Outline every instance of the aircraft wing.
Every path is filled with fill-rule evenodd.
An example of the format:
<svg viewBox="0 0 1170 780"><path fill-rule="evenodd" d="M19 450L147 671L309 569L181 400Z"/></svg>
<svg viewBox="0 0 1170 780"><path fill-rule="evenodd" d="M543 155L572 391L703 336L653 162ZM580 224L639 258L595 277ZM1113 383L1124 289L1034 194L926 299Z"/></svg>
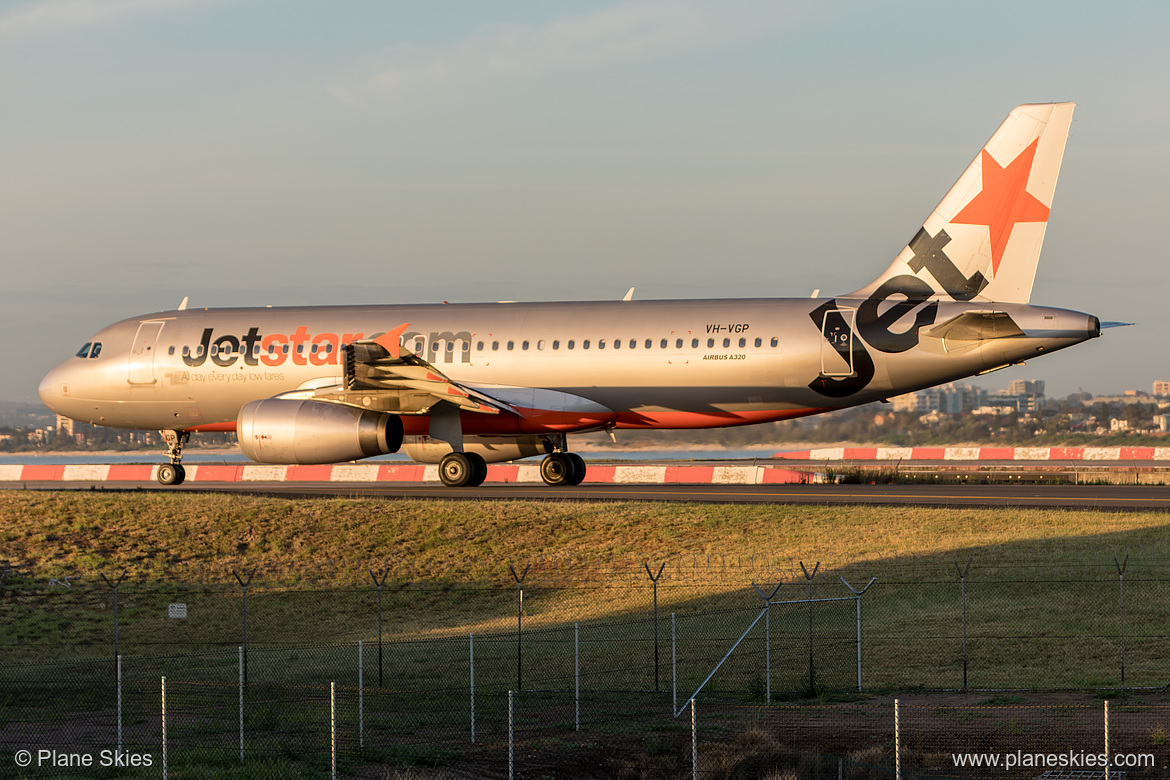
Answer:
<svg viewBox="0 0 1170 780"><path fill-rule="evenodd" d="M345 346L343 353L343 376L340 384L287 394L280 397L298 397L337 402L368 409L399 414L423 414L442 400L470 412L497 414L503 411L516 412L511 406L482 392L452 380L431 364L401 346L399 339L409 324L404 324L374 339L359 340Z"/></svg>

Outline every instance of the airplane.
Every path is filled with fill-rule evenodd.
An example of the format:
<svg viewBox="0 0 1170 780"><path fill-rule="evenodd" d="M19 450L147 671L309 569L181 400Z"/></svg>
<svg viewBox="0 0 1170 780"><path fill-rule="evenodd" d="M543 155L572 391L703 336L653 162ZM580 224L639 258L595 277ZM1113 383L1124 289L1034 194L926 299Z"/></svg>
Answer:
<svg viewBox="0 0 1170 780"><path fill-rule="evenodd" d="M765 423L856 406L1007 367L1100 336L1102 323L1092 314L1028 304L1075 103L1016 106L883 274L855 292L833 297L787 298L596 301L188 309L186 298L178 309L133 317L103 328L42 380L38 393L47 407L67 417L118 428L159 430L167 442L169 462L156 470L161 485L183 483L182 448L193 432L235 431L242 452L256 462L274 464L338 463L403 451L416 462L438 463L441 481L451 487L480 485L490 463L542 456L540 475L547 485L577 485L585 478L586 464L568 445L571 434L619 429L694 429Z"/></svg>

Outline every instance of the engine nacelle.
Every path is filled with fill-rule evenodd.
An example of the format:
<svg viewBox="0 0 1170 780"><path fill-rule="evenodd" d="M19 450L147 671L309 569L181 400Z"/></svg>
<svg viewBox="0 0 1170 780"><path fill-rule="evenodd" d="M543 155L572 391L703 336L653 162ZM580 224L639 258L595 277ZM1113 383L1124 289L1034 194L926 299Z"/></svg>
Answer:
<svg viewBox="0 0 1170 780"><path fill-rule="evenodd" d="M237 437L240 448L247 457L257 462L276 464L319 464L343 462L397 452L403 441L403 427L399 416L374 412L344 405L310 400L266 399L248 403L240 411L237 423Z"/></svg>
<svg viewBox="0 0 1170 780"><path fill-rule="evenodd" d="M553 448L544 438L536 436L502 437L465 435L463 439L464 451L479 454L487 463L494 463L515 460L550 453ZM421 463L439 463L443 457L452 452L452 446L444 441L428 437L408 437L402 447L412 460Z"/></svg>

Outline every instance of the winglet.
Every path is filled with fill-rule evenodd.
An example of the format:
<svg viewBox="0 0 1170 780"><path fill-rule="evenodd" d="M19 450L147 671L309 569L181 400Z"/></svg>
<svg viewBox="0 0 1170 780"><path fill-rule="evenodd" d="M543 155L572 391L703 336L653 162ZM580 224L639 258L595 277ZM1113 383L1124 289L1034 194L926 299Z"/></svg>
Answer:
<svg viewBox="0 0 1170 780"><path fill-rule="evenodd" d="M405 323L393 329L372 340L377 344L383 347L392 356L396 358L401 356L401 338L403 334L409 326L409 323Z"/></svg>

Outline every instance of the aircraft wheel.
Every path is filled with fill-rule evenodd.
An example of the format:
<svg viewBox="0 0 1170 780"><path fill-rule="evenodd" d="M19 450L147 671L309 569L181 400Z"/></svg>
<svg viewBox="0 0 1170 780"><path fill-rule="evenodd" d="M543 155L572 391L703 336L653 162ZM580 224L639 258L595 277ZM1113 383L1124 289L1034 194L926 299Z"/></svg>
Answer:
<svg viewBox="0 0 1170 780"><path fill-rule="evenodd" d="M587 470L586 464L582 457L575 453L564 453L567 458L572 462L573 470L572 478L566 484L573 486L579 485L584 480Z"/></svg>
<svg viewBox="0 0 1170 780"><path fill-rule="evenodd" d="M571 459L564 453L553 453L545 457L541 462L540 471L541 478L547 485L554 486L571 485L575 472L574 465Z"/></svg>
<svg viewBox="0 0 1170 780"><path fill-rule="evenodd" d="M157 481L163 485L177 485L182 483L185 478L185 471L181 465L177 464L164 464L158 467L157 476Z"/></svg>
<svg viewBox="0 0 1170 780"><path fill-rule="evenodd" d="M451 487L461 487L469 484L475 473L475 469L467 453L453 452L445 456L439 464L439 476L444 485Z"/></svg>
<svg viewBox="0 0 1170 780"><path fill-rule="evenodd" d="M464 453L472 466L473 472L471 477L466 484L466 486L473 487L482 485L487 476L487 464L483 457L475 453Z"/></svg>

